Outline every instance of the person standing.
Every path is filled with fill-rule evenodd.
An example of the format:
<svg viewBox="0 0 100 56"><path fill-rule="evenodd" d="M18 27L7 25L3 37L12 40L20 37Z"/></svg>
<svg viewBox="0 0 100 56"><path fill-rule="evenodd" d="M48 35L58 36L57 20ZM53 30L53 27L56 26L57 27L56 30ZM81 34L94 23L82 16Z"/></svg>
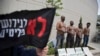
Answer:
<svg viewBox="0 0 100 56"><path fill-rule="evenodd" d="M74 25L73 27L74 23L73 21L70 21L70 26L67 27L67 32L66 45L67 49L68 47L72 48L74 44L74 39L75 33L75 29Z"/></svg>
<svg viewBox="0 0 100 56"><path fill-rule="evenodd" d="M56 28L57 32L57 35L56 40L57 38L56 48L60 47L59 46L60 44L61 49L63 47L64 35L64 34L66 30L66 26L64 22L65 20L65 16L61 16L61 21L57 22Z"/></svg>
<svg viewBox="0 0 100 56"><path fill-rule="evenodd" d="M89 30L89 28L91 24L89 21L86 25L85 29L84 27L84 32L83 45L85 47L87 47L89 39L90 28Z"/></svg>
<svg viewBox="0 0 100 56"><path fill-rule="evenodd" d="M82 23L79 23L78 28L76 30L76 38L75 43L75 47L79 47L81 42L83 32Z"/></svg>

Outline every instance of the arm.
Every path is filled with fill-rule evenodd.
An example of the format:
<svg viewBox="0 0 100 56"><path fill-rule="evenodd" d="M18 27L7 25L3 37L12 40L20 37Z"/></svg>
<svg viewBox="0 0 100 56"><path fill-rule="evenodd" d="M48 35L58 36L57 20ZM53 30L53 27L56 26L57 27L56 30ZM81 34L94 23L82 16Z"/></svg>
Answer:
<svg viewBox="0 0 100 56"><path fill-rule="evenodd" d="M62 31L62 29L60 27L60 23L58 22L56 26L56 28L58 31Z"/></svg>
<svg viewBox="0 0 100 56"><path fill-rule="evenodd" d="M75 33L78 33L78 28L73 29L75 30Z"/></svg>
<svg viewBox="0 0 100 56"><path fill-rule="evenodd" d="M84 34L84 29L82 29L82 34Z"/></svg>
<svg viewBox="0 0 100 56"><path fill-rule="evenodd" d="M74 28L74 30L77 34L78 31L78 28Z"/></svg>
<svg viewBox="0 0 100 56"><path fill-rule="evenodd" d="M67 33L71 33L70 28L71 27L67 27Z"/></svg>
<svg viewBox="0 0 100 56"><path fill-rule="evenodd" d="M79 29L78 28L74 28L74 35L78 33L79 31Z"/></svg>
<svg viewBox="0 0 100 56"><path fill-rule="evenodd" d="M65 34L67 32L67 28L65 23L64 27L65 29Z"/></svg>
<svg viewBox="0 0 100 56"><path fill-rule="evenodd" d="M83 35L85 32L85 27L83 30Z"/></svg>
<svg viewBox="0 0 100 56"><path fill-rule="evenodd" d="M89 35L90 33L90 28L89 30Z"/></svg>

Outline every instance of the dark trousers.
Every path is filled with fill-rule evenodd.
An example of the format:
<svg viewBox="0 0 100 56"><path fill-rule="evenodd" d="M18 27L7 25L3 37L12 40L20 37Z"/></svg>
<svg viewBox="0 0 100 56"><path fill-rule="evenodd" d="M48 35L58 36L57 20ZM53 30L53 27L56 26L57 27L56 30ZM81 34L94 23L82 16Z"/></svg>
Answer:
<svg viewBox="0 0 100 56"><path fill-rule="evenodd" d="M80 38L77 34L76 36L75 45L73 46L78 47L80 47L81 40L81 36Z"/></svg>
<svg viewBox="0 0 100 56"><path fill-rule="evenodd" d="M72 48L74 44L74 36L73 36L70 34L68 34L66 40L66 47L69 48L69 47Z"/></svg>
<svg viewBox="0 0 100 56"><path fill-rule="evenodd" d="M86 47L87 47L89 39L89 35L84 35L83 42L83 46Z"/></svg>
<svg viewBox="0 0 100 56"><path fill-rule="evenodd" d="M59 46L59 44L61 49L63 47L64 35L62 34L57 34L56 40L57 38L56 48L60 47Z"/></svg>

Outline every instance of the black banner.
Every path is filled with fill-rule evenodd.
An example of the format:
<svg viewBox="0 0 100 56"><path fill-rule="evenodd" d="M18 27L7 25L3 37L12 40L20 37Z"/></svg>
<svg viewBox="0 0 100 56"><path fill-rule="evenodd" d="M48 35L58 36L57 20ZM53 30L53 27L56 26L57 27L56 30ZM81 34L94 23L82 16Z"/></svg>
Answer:
<svg viewBox="0 0 100 56"><path fill-rule="evenodd" d="M24 44L28 45L32 45L36 47L42 48L45 47L48 41L49 36L51 29L55 13L55 9L53 8L45 8L47 9L43 9L34 11L30 10L32 11L25 10L21 11L17 11L9 14L0 15L0 50L14 46Z"/></svg>

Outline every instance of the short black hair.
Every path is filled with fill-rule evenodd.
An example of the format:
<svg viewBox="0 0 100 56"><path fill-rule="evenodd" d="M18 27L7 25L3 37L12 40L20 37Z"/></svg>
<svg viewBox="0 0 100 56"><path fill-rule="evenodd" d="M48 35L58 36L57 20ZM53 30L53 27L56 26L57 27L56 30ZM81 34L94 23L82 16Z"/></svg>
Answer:
<svg viewBox="0 0 100 56"><path fill-rule="evenodd" d="M65 19L65 16L61 16L62 19Z"/></svg>
<svg viewBox="0 0 100 56"><path fill-rule="evenodd" d="M88 21L87 24L91 25L90 21L89 23Z"/></svg>
<svg viewBox="0 0 100 56"><path fill-rule="evenodd" d="M74 23L75 22L71 20L70 23Z"/></svg>
<svg viewBox="0 0 100 56"><path fill-rule="evenodd" d="M61 20L64 21L65 21L65 16L61 16Z"/></svg>

